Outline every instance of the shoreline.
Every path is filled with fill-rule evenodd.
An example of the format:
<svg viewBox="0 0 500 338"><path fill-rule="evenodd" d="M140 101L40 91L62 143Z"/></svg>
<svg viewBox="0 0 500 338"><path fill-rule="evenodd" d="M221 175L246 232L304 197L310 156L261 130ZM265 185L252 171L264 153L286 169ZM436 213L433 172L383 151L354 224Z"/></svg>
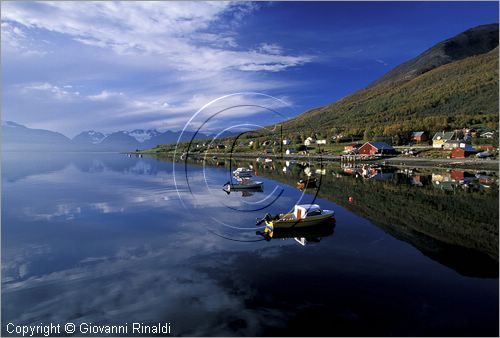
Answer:
<svg viewBox="0 0 500 338"><path fill-rule="evenodd" d="M357 164L365 164L372 163L384 165L390 165L402 167L411 167L415 168L419 167L426 168L431 167L443 169L459 169L488 170L499 171L499 159L455 158L433 158L401 157L402 156L368 159L359 159L352 161L342 161L341 155L287 155L244 153L235 153L231 154L225 153L211 153L209 154L195 154L188 156L194 158L211 157L216 156L222 159L234 158L237 159L254 159L258 157L265 157L280 160L305 160L337 162ZM129 152L128 154L137 154L155 156L168 156L173 157L174 153Z"/></svg>

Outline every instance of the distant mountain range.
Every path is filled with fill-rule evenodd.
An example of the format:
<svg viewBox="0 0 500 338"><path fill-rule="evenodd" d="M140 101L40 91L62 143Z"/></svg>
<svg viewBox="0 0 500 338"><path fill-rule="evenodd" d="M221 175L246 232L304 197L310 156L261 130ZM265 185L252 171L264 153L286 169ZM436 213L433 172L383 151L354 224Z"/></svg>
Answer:
<svg viewBox="0 0 500 338"><path fill-rule="evenodd" d="M353 135L364 135L366 139L395 136L417 130L434 131L475 126L482 126L493 129L498 129L499 99L498 51L499 35L498 24L490 24L474 27L439 43L412 59L398 66L384 75L367 87L326 106L312 109L284 123L283 128L288 132L321 133L331 135L338 133Z"/></svg>
<svg viewBox="0 0 500 338"><path fill-rule="evenodd" d="M71 139L60 133L52 131L40 129L33 129L11 121L2 121L2 150L12 151L16 150L27 151L127 151L138 149L146 149L154 147L159 144L169 144L176 143L181 133L180 131L169 131L161 132L155 129L137 129L130 131L119 131L107 134L92 130L82 132ZM189 141L196 133L191 131L185 131L182 137L181 141ZM209 139L215 135L198 133L194 139ZM233 135L228 133L223 135L223 137Z"/></svg>

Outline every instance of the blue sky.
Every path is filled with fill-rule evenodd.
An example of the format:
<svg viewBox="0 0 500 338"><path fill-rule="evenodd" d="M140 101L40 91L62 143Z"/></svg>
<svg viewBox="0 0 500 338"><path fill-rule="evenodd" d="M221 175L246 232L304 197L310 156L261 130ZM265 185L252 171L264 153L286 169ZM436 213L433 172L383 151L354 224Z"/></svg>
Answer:
<svg viewBox="0 0 500 338"><path fill-rule="evenodd" d="M59 131L69 136L91 129L107 132L123 129L148 128L180 130L196 111L218 97L238 92L257 92L273 96L280 100L261 95L236 95L217 102L218 108L242 104L249 104L281 109L290 117L311 108L330 103L368 85L379 76L437 43L476 25L498 22L498 2L470 2L235 2L2 2L2 120L12 120L29 126ZM221 119L226 127L235 123L274 122L253 109L231 109ZM206 109L199 116L209 117L210 112Z"/></svg>

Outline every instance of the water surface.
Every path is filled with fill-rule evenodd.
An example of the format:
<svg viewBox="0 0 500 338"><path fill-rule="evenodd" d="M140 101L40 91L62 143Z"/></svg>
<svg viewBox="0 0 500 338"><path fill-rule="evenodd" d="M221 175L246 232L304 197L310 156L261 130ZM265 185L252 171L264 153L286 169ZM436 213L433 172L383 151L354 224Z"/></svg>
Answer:
<svg viewBox="0 0 500 338"><path fill-rule="evenodd" d="M112 325L135 321L147 323L171 322L173 335L343 335L498 335L498 173L388 168L355 168L309 163L278 162L265 166L260 163L217 161L177 163L174 177L172 161L128 156L120 154L57 153L4 153L2 160L2 322L20 324L81 322ZM291 237L266 240L256 233L255 219L265 214L288 211L297 202L314 202L337 213L335 227L289 235L306 239L304 247ZM264 193L224 193L220 186L230 179L229 169L239 165L251 165L264 183ZM296 181L310 176L319 179L320 189L297 190Z"/></svg>

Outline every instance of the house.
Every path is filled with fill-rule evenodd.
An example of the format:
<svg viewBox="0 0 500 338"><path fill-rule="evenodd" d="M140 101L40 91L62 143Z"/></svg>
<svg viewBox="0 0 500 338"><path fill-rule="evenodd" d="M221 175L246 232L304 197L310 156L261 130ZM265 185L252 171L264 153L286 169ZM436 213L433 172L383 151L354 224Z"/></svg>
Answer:
<svg viewBox="0 0 500 338"><path fill-rule="evenodd" d="M475 149L470 146L467 146L463 148L456 148L451 151L451 158L464 158L477 152Z"/></svg>
<svg viewBox="0 0 500 338"><path fill-rule="evenodd" d="M351 143L353 144L349 144L345 146L344 147L344 152L346 153L357 152L362 145L363 144L355 143Z"/></svg>
<svg viewBox="0 0 500 338"><path fill-rule="evenodd" d="M482 138L491 138L489 139L493 138L494 134L493 132L489 131L484 133L483 133L479 136Z"/></svg>
<svg viewBox="0 0 500 338"><path fill-rule="evenodd" d="M287 139L283 139L283 145L290 145L291 144L291 140Z"/></svg>
<svg viewBox="0 0 500 338"><path fill-rule="evenodd" d="M318 140L317 139L316 144L320 145L321 144L325 144L323 145L327 144L327 143L326 139L321 139L323 140Z"/></svg>
<svg viewBox="0 0 500 338"><path fill-rule="evenodd" d="M419 131L417 132L413 132L411 135L411 140L417 142L422 142L427 140L427 136L425 132L423 131Z"/></svg>
<svg viewBox="0 0 500 338"><path fill-rule="evenodd" d="M386 154L395 154L396 152L394 148L390 145L384 142L367 142L361 146L358 151L359 154L364 155Z"/></svg>
<svg viewBox="0 0 500 338"><path fill-rule="evenodd" d="M286 153L286 155L296 154L298 152L294 149L287 149L285 153Z"/></svg>
<svg viewBox="0 0 500 338"><path fill-rule="evenodd" d="M248 144L248 146L252 146L254 143L254 141L250 141Z"/></svg>
<svg viewBox="0 0 500 338"><path fill-rule="evenodd" d="M311 144L315 143L315 139L311 138L313 137L309 137L304 141L304 145L307 146L311 145Z"/></svg>
<svg viewBox="0 0 500 338"><path fill-rule="evenodd" d="M443 132L438 132L434 135L432 140L433 142L433 148L437 148L439 149L443 148L444 144L448 141L453 139L455 135L455 132L447 132L441 131Z"/></svg>

